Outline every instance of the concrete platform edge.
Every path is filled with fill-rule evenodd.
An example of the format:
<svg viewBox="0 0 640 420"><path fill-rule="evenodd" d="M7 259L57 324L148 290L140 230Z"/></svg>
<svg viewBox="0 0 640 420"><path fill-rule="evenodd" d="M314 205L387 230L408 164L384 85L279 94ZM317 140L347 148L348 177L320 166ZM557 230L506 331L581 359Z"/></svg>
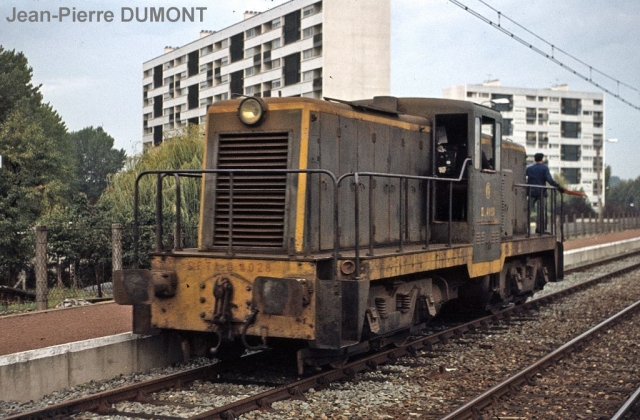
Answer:
<svg viewBox="0 0 640 420"><path fill-rule="evenodd" d="M564 252L564 268L569 269L589 263L593 263L617 256L623 256L624 254L636 251L640 248L640 238L634 238L605 244L580 248Z"/></svg>
<svg viewBox="0 0 640 420"><path fill-rule="evenodd" d="M142 336L131 333L125 333L112 336L82 341L12 354L0 357L0 398L5 401L14 401L25 402L38 399L55 391L92 381L98 381L170 365L182 361L182 354L180 340L177 334L163 334L156 336Z"/></svg>

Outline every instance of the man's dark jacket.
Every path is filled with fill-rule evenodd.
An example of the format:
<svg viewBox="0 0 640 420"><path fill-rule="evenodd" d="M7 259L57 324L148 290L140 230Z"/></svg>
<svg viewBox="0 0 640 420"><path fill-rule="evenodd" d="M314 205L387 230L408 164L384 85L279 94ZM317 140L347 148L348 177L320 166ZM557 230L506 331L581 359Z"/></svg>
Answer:
<svg viewBox="0 0 640 420"><path fill-rule="evenodd" d="M531 165L526 168L527 183L531 185L537 185L544 186L548 183L553 186L557 188L559 187L559 184L555 181L553 179L548 168L545 164L540 163L536 163ZM531 197L537 198L540 197L541 188L531 188ZM544 190L544 196L547 197L547 192L548 191Z"/></svg>

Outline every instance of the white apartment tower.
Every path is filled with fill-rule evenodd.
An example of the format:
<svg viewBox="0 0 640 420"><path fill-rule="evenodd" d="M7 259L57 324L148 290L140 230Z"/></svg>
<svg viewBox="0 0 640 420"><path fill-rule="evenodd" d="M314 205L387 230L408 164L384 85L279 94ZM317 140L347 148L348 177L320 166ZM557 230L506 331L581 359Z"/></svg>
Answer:
<svg viewBox="0 0 640 420"><path fill-rule="evenodd" d="M262 13L246 12L243 21L222 30L201 32L200 39L178 48L166 47L164 54L143 64L143 147L147 148L162 142L164 137L189 124L198 124L204 121L208 106L213 102L241 95L268 97L273 96L301 96L317 98L328 97L349 100L369 98L378 95L388 95L390 88L390 0L343 1L339 0L293 0Z"/></svg>
<svg viewBox="0 0 640 420"><path fill-rule="evenodd" d="M578 92L570 91L566 85L557 86L550 89L538 89L503 87L495 80L478 85L462 85L445 88L442 95L446 98L467 100L486 105L500 111L504 119L503 136L526 147L528 161L532 163L534 154L540 152L544 154L546 161L553 176L561 175L572 190L584 190L595 211L600 211L604 205L604 111L604 99L602 93Z"/></svg>

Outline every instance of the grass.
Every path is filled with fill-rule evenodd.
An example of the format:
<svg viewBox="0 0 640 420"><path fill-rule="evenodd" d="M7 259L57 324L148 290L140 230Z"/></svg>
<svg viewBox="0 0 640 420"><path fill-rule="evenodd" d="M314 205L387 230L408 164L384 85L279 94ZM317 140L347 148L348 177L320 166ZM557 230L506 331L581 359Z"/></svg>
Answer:
<svg viewBox="0 0 640 420"><path fill-rule="evenodd" d="M48 289L48 299L47 306L49 309L54 308L60 303L66 299L72 298L77 299L91 299L97 297L93 292L86 291L81 288L61 287L55 286ZM0 315L6 315L14 313L27 312L36 310L36 302L0 302ZM29 292L35 293L35 289L28 289Z"/></svg>

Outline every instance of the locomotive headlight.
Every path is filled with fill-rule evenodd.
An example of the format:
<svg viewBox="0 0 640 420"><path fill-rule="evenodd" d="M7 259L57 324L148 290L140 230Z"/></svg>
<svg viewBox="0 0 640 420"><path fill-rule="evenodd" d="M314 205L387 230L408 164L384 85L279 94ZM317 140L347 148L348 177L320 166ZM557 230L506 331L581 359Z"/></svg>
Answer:
<svg viewBox="0 0 640 420"><path fill-rule="evenodd" d="M267 110L267 106L260 98L254 97L248 97L243 100L240 104L238 109L238 113L239 117L244 124L249 125L255 125L262 121L265 115Z"/></svg>

